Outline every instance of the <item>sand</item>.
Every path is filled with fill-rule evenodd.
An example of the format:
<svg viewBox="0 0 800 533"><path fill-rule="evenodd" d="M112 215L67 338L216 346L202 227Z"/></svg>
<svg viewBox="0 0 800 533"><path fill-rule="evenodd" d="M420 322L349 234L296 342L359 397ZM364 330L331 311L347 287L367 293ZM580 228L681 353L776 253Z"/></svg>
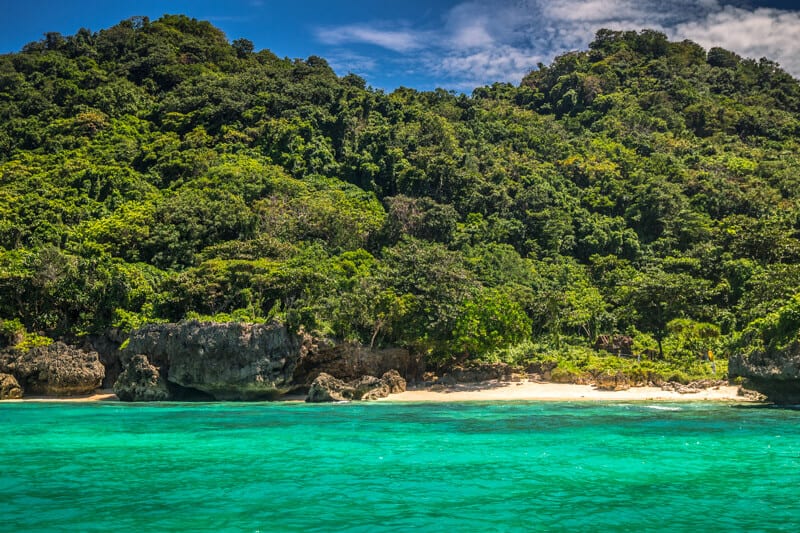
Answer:
<svg viewBox="0 0 800 533"><path fill-rule="evenodd" d="M85 402L108 401L119 401L116 395L110 390L99 390L92 394L76 396L62 396L58 397L50 396L26 396L22 399L18 399L2 400L5 402Z"/></svg>
<svg viewBox="0 0 800 533"><path fill-rule="evenodd" d="M516 382L505 382L493 381L476 384L461 384L448 387L421 388L412 389L377 400L384 402L451 402L474 401L511 401L520 400L543 401L665 401L669 402L692 401L712 401L745 402L753 400L739 394L739 386L723 386L701 390L696 393L683 394L673 391L666 391L656 387L636 387L620 391L602 391L590 385L564 384L528 381ZM20 401L29 402L78 402L119 401L111 390L102 390L90 395L67 397L30 396L20 400L4 400L8 402ZM285 399L303 401L300 396Z"/></svg>
<svg viewBox="0 0 800 533"><path fill-rule="evenodd" d="M666 391L656 387L635 387L619 391L602 391L590 385L565 384L524 381L522 382L488 382L480 384L465 384L439 389L413 389L384 398L378 401L399 402L446 402L469 401L502 401L525 400L554 401L667 401L671 402L686 401L722 401L737 402L750 401L745 397L739 395L739 386L723 386L702 390L696 393L683 394L673 391Z"/></svg>

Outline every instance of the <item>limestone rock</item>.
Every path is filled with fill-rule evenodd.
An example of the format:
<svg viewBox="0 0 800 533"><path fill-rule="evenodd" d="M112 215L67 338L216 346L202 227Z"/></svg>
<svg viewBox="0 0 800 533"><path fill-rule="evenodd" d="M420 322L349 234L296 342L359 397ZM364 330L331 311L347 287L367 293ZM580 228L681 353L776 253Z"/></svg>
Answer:
<svg viewBox="0 0 800 533"><path fill-rule="evenodd" d="M459 383L475 383L493 380L499 380L506 381L510 380L512 373L512 368L508 365L504 363L497 363L495 364L482 364L463 367L457 366L451 369L440 378L439 382L446 385L453 385Z"/></svg>
<svg viewBox="0 0 800 533"><path fill-rule="evenodd" d="M2 373L4 374L0 374L0 400L15 399L22 399L22 390L13 375Z"/></svg>
<svg viewBox="0 0 800 533"><path fill-rule="evenodd" d="M605 371L595 377L595 387L600 390L615 391L626 390L630 388L631 384L628 378L622 373L618 372L614 373Z"/></svg>
<svg viewBox="0 0 800 533"><path fill-rule="evenodd" d="M85 351L97 351L100 361L105 368L105 376L103 381L102 388L107 389L111 389L122 371L123 371L119 348L127 338L127 334L123 334L118 328L110 328L103 333L96 335L90 335L85 338L81 348Z"/></svg>
<svg viewBox="0 0 800 533"><path fill-rule="evenodd" d="M386 372L382 375L381 380L387 384L390 394L405 392L407 385L406 380L402 377L398 371L393 369Z"/></svg>
<svg viewBox="0 0 800 533"><path fill-rule="evenodd" d="M159 367L169 384L189 390L200 391L217 400L248 400L271 399L296 387L293 376L297 364L313 347L313 340L307 335L291 332L283 325L277 322L267 324L221 323L188 321L175 324L151 324L131 333L129 343L122 352L123 366L134 354L145 354L152 365Z"/></svg>
<svg viewBox="0 0 800 533"><path fill-rule="evenodd" d="M47 346L37 347L23 353L13 349L0 354L0 372L12 374L16 379L26 395L34 394L61 396L88 394L101 387L105 371L96 352L88 352L74 348L60 342L56 342Z"/></svg>
<svg viewBox="0 0 800 533"><path fill-rule="evenodd" d="M311 384L306 401L314 403L323 402L357 400L375 400L386 397L390 394L406 391L406 382L395 369L384 373L382 378L366 375L348 382L338 379L326 373L321 373Z"/></svg>
<svg viewBox="0 0 800 533"><path fill-rule="evenodd" d="M174 324L150 324L132 332L125 348L120 351L121 368L125 370L136 355L145 355L149 365L155 367L169 394L169 399L240 400L275 399L286 393L308 388L320 376L327 374L309 394L310 401L332 401L377 397L405 387L404 370L414 371L417 359L410 356L408 351L399 349L374 350L349 343L337 345L332 341L314 338L302 332L293 332L277 321L266 324L224 323L188 321ZM136 372L133 378L126 376L119 386L120 390L138 390ZM376 382L362 381L364 376L380 376L393 370L384 382L375 377ZM139 394L132 392L121 397L139 398ZM330 382L333 376L341 380L341 384ZM136 368L143 371L144 367L138 362Z"/></svg>
<svg viewBox="0 0 800 533"><path fill-rule="evenodd" d="M351 400L355 398L356 389L345 382L334 377L326 373L321 373L313 382L310 387L306 401L313 403L344 401Z"/></svg>
<svg viewBox="0 0 800 533"><path fill-rule="evenodd" d="M161 376L158 368L151 364L146 355L138 354L130 358L114 385L114 392L121 401L162 401L170 399L170 394L166 382Z"/></svg>
<svg viewBox="0 0 800 533"><path fill-rule="evenodd" d="M366 400L374 400L386 397L390 394L390 386L384 381L374 376L363 376L363 377L350 383L350 384L355 390L355 399Z"/></svg>
<svg viewBox="0 0 800 533"><path fill-rule="evenodd" d="M373 349L352 343L334 344L329 342L325 343L319 342L315 350L309 350L299 363L295 371L294 378L296 383L310 383L321 373L326 373L346 381L356 380L365 375L374 376L380 376L391 370L397 370L402 376L421 376L424 369L424 365L419 357L412 356L408 350L399 348Z"/></svg>
<svg viewBox="0 0 800 533"><path fill-rule="evenodd" d="M667 382L661 385L661 390L678 392L680 394L691 394L700 392L707 389L718 388L728 383L723 380L698 380L685 384L673 381Z"/></svg>
<svg viewBox="0 0 800 533"><path fill-rule="evenodd" d="M746 357L741 354L734 354L729 360L728 372L730 378L740 377L745 378L745 387L763 394L770 402L792 404L800 403L800 342L795 341L784 349L779 350L775 349L755 350Z"/></svg>
<svg viewBox="0 0 800 533"><path fill-rule="evenodd" d="M629 336L616 334L618 335L599 335L595 341L594 348L598 350L603 350L615 355L622 356L632 357L633 338Z"/></svg>

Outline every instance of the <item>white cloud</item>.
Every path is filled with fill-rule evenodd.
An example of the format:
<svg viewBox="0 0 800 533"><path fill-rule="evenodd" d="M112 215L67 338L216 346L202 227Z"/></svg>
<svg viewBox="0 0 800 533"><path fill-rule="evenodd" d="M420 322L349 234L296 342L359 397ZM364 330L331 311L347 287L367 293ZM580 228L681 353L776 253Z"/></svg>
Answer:
<svg viewBox="0 0 800 533"><path fill-rule="evenodd" d="M502 81L510 79L518 80L528 73L535 64L544 58L522 51L509 46L500 46L489 49L483 49L463 55L452 54L441 59L438 64L432 66L438 73L448 75L455 73L471 74L473 78L480 80L485 84L487 80Z"/></svg>
<svg viewBox="0 0 800 533"><path fill-rule="evenodd" d="M707 48L718 46L735 51L743 56L755 58L767 57L780 63L782 67L796 77L800 76L800 12L793 12L763 8L752 11L728 6L700 20L688 21L675 27L672 34L677 37L688 38Z"/></svg>
<svg viewBox="0 0 800 533"><path fill-rule="evenodd" d="M328 53L325 58L334 70L341 73L353 73L361 75L368 74L376 69L378 62L375 57L355 53L345 49L332 51Z"/></svg>
<svg viewBox="0 0 800 533"><path fill-rule="evenodd" d="M319 28L316 32L317 37L322 43L337 45L348 43L364 43L379 46L397 52L408 52L425 47L424 39L421 33L408 30L389 30L376 28L365 25L348 25L331 28Z"/></svg>
<svg viewBox="0 0 800 533"><path fill-rule="evenodd" d="M776 61L795 76L800 75L800 11L761 8L748 9L726 5L726 0L498 0L491 2L468 0L453 7L442 16L440 29L423 31L403 24L353 25L317 30L317 36L322 42L345 46L350 43L373 44L405 55L394 62L409 71L423 69L440 77L448 87L462 87L469 82L478 85L501 81L517 82L539 62L549 62L554 56L572 50L586 48L599 28L634 30L648 28L663 31L672 39L690 39L707 48L721 46L746 57L760 58L765 56Z"/></svg>

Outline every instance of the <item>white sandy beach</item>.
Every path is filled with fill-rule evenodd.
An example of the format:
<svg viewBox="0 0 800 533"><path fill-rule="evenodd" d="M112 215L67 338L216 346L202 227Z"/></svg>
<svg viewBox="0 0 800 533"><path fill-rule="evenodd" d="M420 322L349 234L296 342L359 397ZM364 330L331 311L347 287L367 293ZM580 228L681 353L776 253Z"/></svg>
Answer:
<svg viewBox="0 0 800 533"><path fill-rule="evenodd" d="M433 390L427 389L413 389L384 398L378 401L400 402L506 401L521 400L556 401L722 401L736 402L751 401L747 397L739 395L737 386L723 386L701 390L696 393L683 394L673 391L666 391L656 387L635 387L619 391L606 391L597 389L590 385L565 384L525 381L521 382L490 382L479 384L465 384Z"/></svg>
<svg viewBox="0 0 800 533"><path fill-rule="evenodd" d="M723 386L701 390L695 393L682 394L674 391L667 391L657 387L635 387L619 391L606 391L597 389L590 385L565 384L529 381L515 382L503 382L493 381L474 384L462 384L446 387L422 388L412 388L402 393L394 394L376 401L391 402L450 402L473 401L513 401L517 400L544 401L665 401L669 402L692 401L712 401L745 402L754 400L739 394L739 386ZM4 400L8 402L76 402L119 401L111 390L101 390L91 395L68 397L29 396L21 400ZM304 399L298 396L290 399L298 402Z"/></svg>

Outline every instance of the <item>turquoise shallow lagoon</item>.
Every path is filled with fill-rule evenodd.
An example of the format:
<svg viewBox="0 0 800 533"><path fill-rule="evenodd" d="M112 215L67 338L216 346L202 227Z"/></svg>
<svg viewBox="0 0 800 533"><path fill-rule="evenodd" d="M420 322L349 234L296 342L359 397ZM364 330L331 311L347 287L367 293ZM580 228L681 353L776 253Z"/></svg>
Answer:
<svg viewBox="0 0 800 533"><path fill-rule="evenodd" d="M281 531L513 531L517 530L624 531L800 531L800 411L724 404L495 403L310 405L294 403L128 404L104 403L0 403L0 513L4 531Z"/></svg>

